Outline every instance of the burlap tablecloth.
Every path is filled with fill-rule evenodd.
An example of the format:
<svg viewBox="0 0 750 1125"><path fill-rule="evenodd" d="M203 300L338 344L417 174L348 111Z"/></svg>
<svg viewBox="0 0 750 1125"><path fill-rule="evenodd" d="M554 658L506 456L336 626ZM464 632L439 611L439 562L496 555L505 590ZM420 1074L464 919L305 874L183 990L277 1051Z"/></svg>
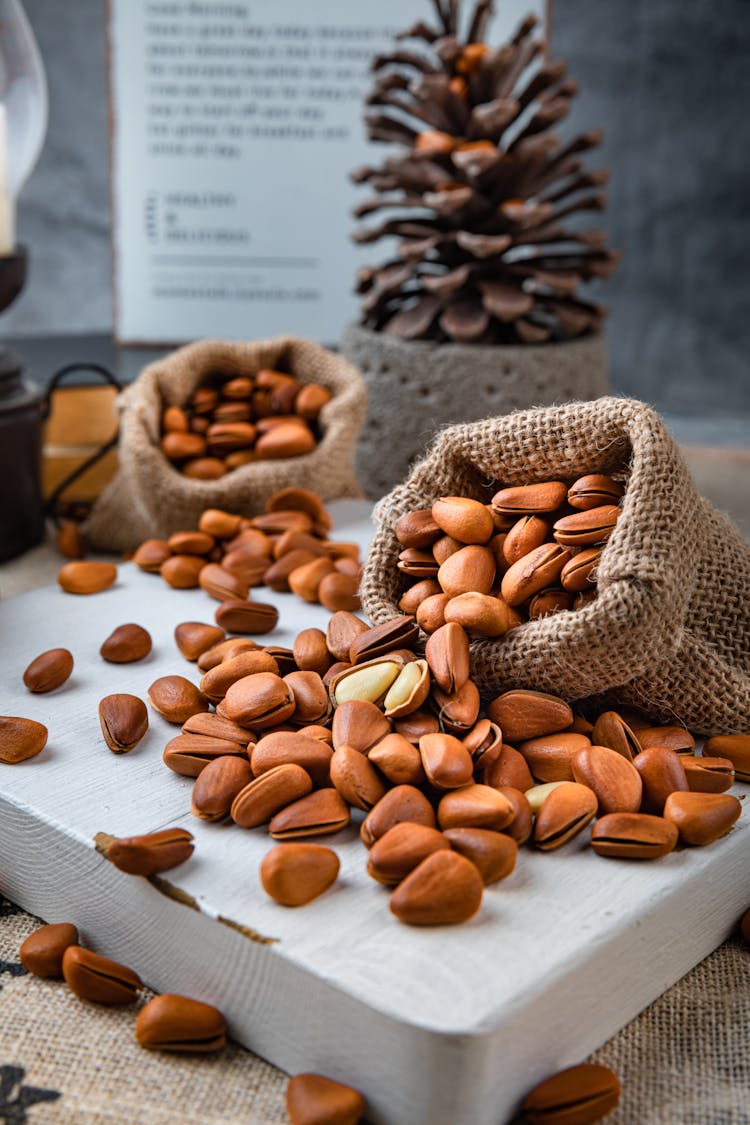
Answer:
<svg viewBox="0 0 750 1125"><path fill-rule="evenodd" d="M79 1001L62 982L45 981L26 973L18 960L18 947L40 921L0 898L0 1121L20 1125L279 1125L287 1121L284 1107L285 1075L246 1050L234 1045L216 1056L172 1056L141 1050L134 1038L135 1013L129 1009L108 1009ZM734 936L591 1057L613 1068L623 1084L622 1105L607 1118L608 1125L750 1125L750 1048L746 1037L750 1023L750 949Z"/></svg>

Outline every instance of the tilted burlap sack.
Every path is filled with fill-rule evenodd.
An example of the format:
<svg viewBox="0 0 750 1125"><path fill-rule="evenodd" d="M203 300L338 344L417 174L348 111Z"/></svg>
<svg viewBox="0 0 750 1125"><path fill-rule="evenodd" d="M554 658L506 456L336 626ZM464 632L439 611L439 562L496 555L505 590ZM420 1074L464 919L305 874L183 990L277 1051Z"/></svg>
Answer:
<svg viewBox="0 0 750 1125"><path fill-rule="evenodd" d="M84 529L88 544L110 551L131 550L147 537L161 537L195 526L203 509L214 506L247 516L256 515L274 492L289 485L314 488L324 500L362 496L354 470L355 445L365 411L366 395L364 383L357 369L344 359L311 342L293 337L253 342L206 340L190 344L147 366L119 400L120 415L119 472L100 496ZM192 480L173 468L159 449L162 407L184 404L198 385L213 372L231 376L254 374L265 368L277 368L305 383L319 383L334 394L319 416L322 437L316 449L302 457L254 462L213 481Z"/></svg>
<svg viewBox="0 0 750 1125"><path fill-rule="evenodd" d="M393 617L405 584L396 566L400 548L393 531L396 520L406 511L428 507L441 495L467 495L487 502L501 486L556 479L571 480L587 472L615 473L628 482L621 515L598 566L598 597L587 607L526 623L500 639L472 642L473 676L486 698L516 685L550 691L574 702L598 697L597 703L633 705L664 721L680 721L697 733L735 733L750 730L750 549L730 523L698 493L676 444L659 417L641 402L607 397L590 402L526 411L445 429L407 479L382 501L376 512L377 529L367 562L362 587L363 609L376 624Z"/></svg>

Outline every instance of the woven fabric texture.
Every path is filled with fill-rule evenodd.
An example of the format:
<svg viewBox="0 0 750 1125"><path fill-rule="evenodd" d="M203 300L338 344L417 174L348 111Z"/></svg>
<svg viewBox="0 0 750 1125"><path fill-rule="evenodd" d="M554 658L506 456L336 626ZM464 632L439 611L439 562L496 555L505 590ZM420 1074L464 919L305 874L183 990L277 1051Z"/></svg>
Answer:
<svg viewBox="0 0 750 1125"><path fill-rule="evenodd" d="M467 495L486 502L502 486L558 479L571 480L587 472L614 473L627 481L622 513L598 565L598 599L583 609L529 622L500 639L472 643L472 673L485 698L515 686L551 691L572 702L638 706L661 721L681 722L698 734L738 733L750 730L750 549L732 525L699 494L673 438L657 414L642 402L606 397L593 401L521 412L445 429L403 483L383 499L376 512L376 532L368 558L361 590L364 610L375 624L395 616L405 584L396 565L400 548L393 529L398 518L409 510L429 507L441 495Z"/></svg>
<svg viewBox="0 0 750 1125"><path fill-rule="evenodd" d="M234 1044L218 1055L191 1057L145 1051L137 1045L133 1033L136 1011L129 1009L110 1009L77 1000L63 982L42 980L24 972L18 961L18 947L40 921L0 900L0 1121L41 1125L237 1125L283 1125L288 1120L284 1111L285 1074ZM746 1031L750 1017L750 950L732 937L591 1057L615 1070L624 1088L620 1106L606 1119L610 1125L750 1125L750 1058Z"/></svg>
<svg viewBox="0 0 750 1125"><path fill-rule="evenodd" d="M366 390L359 372L346 360L309 341L290 336L248 343L207 340L185 346L145 368L135 382L120 397L119 471L99 498L84 529L88 544L109 551L131 550L147 537L165 537L178 530L195 527L204 508L217 507L248 516L257 514L274 491L291 486L314 487L325 500L362 496L354 468L355 445L365 412ZM229 377L253 374L264 368L278 368L305 383L316 382L332 391L333 397L320 414L322 437L316 449L303 457L255 462L239 468L212 482L187 478L172 467L159 449L161 411L165 405L183 405L203 379L216 371Z"/></svg>

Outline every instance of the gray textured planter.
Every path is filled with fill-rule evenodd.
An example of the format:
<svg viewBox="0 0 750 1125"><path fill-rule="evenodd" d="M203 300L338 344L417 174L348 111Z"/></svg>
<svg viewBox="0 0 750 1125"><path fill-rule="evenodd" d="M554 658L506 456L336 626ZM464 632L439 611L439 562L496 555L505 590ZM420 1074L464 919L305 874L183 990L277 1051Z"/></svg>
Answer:
<svg viewBox="0 0 750 1125"><path fill-rule="evenodd" d="M517 409L598 398L607 391L606 355L603 337L597 335L562 343L537 346L480 346L403 341L351 324L344 334L341 349L346 358L360 368L368 389L368 407L357 450L357 477L369 498L382 496L406 476L411 461L420 456L437 431L445 425L505 414Z"/></svg>

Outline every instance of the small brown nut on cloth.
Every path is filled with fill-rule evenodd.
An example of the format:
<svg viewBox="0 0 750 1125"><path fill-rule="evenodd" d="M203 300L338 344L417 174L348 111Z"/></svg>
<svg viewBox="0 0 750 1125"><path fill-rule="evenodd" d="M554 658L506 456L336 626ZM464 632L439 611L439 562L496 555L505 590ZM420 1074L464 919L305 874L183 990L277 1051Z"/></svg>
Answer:
<svg viewBox="0 0 750 1125"><path fill-rule="evenodd" d="M142 1008L136 1021L135 1036L140 1045L149 1049L182 1052L208 1053L222 1049L226 1044L226 1023L221 1013L211 1005L176 994L163 994L155 997Z"/></svg>

